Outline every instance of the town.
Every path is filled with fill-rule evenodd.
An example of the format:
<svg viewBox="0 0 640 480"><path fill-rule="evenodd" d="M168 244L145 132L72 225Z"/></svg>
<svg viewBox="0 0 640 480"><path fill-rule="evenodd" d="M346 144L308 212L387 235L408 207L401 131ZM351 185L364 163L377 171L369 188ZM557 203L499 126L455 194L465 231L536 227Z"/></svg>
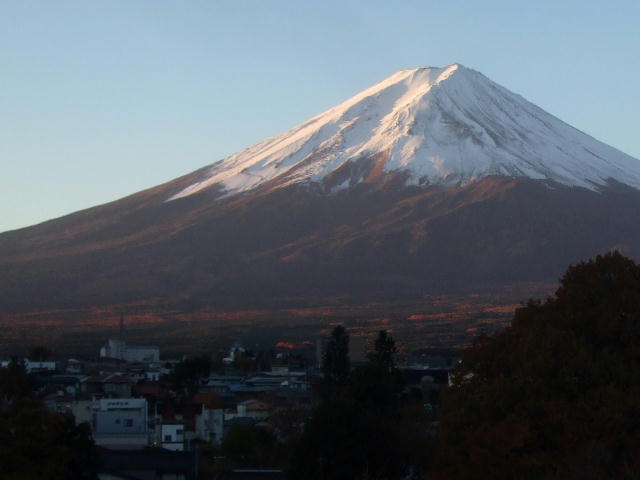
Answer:
<svg viewBox="0 0 640 480"><path fill-rule="evenodd" d="M289 463L306 424L326 392L326 374L331 355L327 350L334 338L316 338L303 351L276 345L267 351L254 351L237 342L229 346L228 354L222 358L203 355L185 355L181 358L164 358L158 346L131 345L126 342L124 319L120 318L120 331L106 342L94 359L57 359L44 347L32 348L27 357L2 360L0 372L5 380L21 370L29 379L29 396L38 400L53 414L73 419L74 424L87 426L99 456L98 478L105 479L171 478L176 479L215 478L220 479L264 478L284 478L284 469ZM397 390L407 402L417 407L423 426L421 433L427 439L437 428L436 414L440 391L450 383L449 374L454 357L422 356L419 362L392 367L402 379ZM354 371L370 362L379 341L362 337L350 338L344 328L338 327L332 335L342 332L348 343L348 370ZM386 339L392 354L396 351L393 339L384 330L378 334ZM12 401L7 393L0 400L6 408Z"/></svg>

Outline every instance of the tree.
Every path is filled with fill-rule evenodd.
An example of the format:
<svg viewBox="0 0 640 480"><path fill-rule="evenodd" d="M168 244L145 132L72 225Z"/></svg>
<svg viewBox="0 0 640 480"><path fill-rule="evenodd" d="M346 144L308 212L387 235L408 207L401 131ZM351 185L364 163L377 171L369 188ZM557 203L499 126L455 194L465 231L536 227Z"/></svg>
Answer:
<svg viewBox="0 0 640 480"><path fill-rule="evenodd" d="M14 356L10 361L6 368L0 368L0 408L3 402L10 402L15 398L26 397L31 393L32 379L27 373L23 362Z"/></svg>
<svg viewBox="0 0 640 480"><path fill-rule="evenodd" d="M466 352L454 375L455 386L444 394L442 406L440 444L431 478L463 479L488 478L500 479L521 478L575 479L588 478L638 478L640 474L640 305L640 266L616 252L570 267L562 278L555 296L544 302L532 301L516 311L511 327L491 337L481 336Z"/></svg>
<svg viewBox="0 0 640 480"><path fill-rule="evenodd" d="M349 348L349 336L342 325L338 325L333 330L330 338L326 346L323 362L323 372L327 383L332 386L338 386L345 385L349 377L350 371Z"/></svg>
<svg viewBox="0 0 640 480"><path fill-rule="evenodd" d="M8 480L17 479L45 478L53 480L97 480L98 457L87 424L75 425L73 418L69 415L61 415L48 411L41 402L26 398L14 401L8 409L0 410L0 474L0 478Z"/></svg>
<svg viewBox="0 0 640 480"><path fill-rule="evenodd" d="M422 420L424 409L415 410L398 405L402 384L397 373L388 367L393 364L394 343L385 333L379 353L384 362L377 361L375 355L368 364L357 369L340 381L333 391L333 395L327 395L307 423L296 448L287 474L289 478L324 479L395 479L406 478L411 470L419 470L424 452L416 451L415 446L423 444L424 426ZM344 331L335 329L332 338L333 344L344 345ZM346 349L336 348L344 356Z"/></svg>
<svg viewBox="0 0 640 480"><path fill-rule="evenodd" d="M394 366L394 356L397 352L395 342L392 337L388 334L386 330L380 330L374 345L373 362L390 371Z"/></svg>
<svg viewBox="0 0 640 480"><path fill-rule="evenodd" d="M29 356L28 355L29 360L34 361L41 362L46 361L52 356L52 352L44 346L35 346L30 349Z"/></svg>
<svg viewBox="0 0 640 480"><path fill-rule="evenodd" d="M252 427L243 425L235 425L228 432L222 444L222 451L235 466L249 466L255 455L258 445L258 436L256 432Z"/></svg>
<svg viewBox="0 0 640 480"><path fill-rule="evenodd" d="M211 370L211 361L209 357L205 355L199 355L190 357L177 364L174 369L170 377L176 391L187 394L190 397L194 395L198 388L198 381L203 377L208 376Z"/></svg>

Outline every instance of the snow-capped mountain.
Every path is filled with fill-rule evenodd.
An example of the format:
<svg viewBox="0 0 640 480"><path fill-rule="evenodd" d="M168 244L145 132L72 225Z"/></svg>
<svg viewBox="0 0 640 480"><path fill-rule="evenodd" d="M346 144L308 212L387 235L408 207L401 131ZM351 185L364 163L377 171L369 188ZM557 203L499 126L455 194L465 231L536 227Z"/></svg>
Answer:
<svg viewBox="0 0 640 480"><path fill-rule="evenodd" d="M320 182L349 163L364 158L376 158L378 172L403 172L407 185L462 185L492 175L548 180L567 185L596 189L611 179L640 188L640 161L596 140L544 111L521 97L496 84L480 73L458 64L441 68L429 67L400 71L341 104L280 135L256 144L211 166L197 181L170 197L175 199L191 195L213 185L222 186L227 195L247 191L270 182L280 187L299 182ZM341 176L341 183L332 185L332 192L366 180L367 169Z"/></svg>
<svg viewBox="0 0 640 480"><path fill-rule="evenodd" d="M259 304L300 306L329 298L355 298L370 302L423 297L428 293L491 288L508 289L520 282L554 282L569 264L614 248L640 259L640 162L582 133L474 71L456 64L443 68L424 68L401 71L341 104L284 133L185 176L119 200L24 229L0 234L0 302L5 312L127 304L168 305L174 308L231 305L241 308Z"/></svg>

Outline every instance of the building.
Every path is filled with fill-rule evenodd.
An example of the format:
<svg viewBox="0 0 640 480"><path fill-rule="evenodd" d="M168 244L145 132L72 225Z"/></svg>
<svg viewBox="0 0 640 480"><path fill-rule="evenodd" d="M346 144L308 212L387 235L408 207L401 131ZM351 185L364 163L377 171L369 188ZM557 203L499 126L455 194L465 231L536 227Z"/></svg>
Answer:
<svg viewBox="0 0 640 480"><path fill-rule="evenodd" d="M24 366L27 373L32 373L55 372L56 370L56 361L32 361L28 359L24 359ZM11 361L9 360L5 360L0 363L0 368L8 368Z"/></svg>
<svg viewBox="0 0 640 480"><path fill-rule="evenodd" d="M149 442L148 407L146 399L126 398L105 398L93 402L93 410L92 427L95 444L103 446L146 446Z"/></svg>
<svg viewBox="0 0 640 480"><path fill-rule="evenodd" d="M162 448L174 451L184 451L185 442L184 429L184 423L162 423L160 433L161 444Z"/></svg>
<svg viewBox="0 0 640 480"><path fill-rule="evenodd" d="M208 409L203 406L201 413L196 416L196 438L208 442L219 444L224 440L224 409Z"/></svg>
<svg viewBox="0 0 640 480"><path fill-rule="evenodd" d="M131 397L132 393L132 388L135 382L130 378L117 374L110 374L106 375L100 375L90 376L83 379L81 389L83 393L91 395L126 398Z"/></svg>
<svg viewBox="0 0 640 480"><path fill-rule="evenodd" d="M237 418L249 418L258 421L267 419L270 415L271 406L265 402L255 399L249 399L249 400L238 402L234 410L230 409L224 412L224 420L227 421Z"/></svg>
<svg viewBox="0 0 640 480"><path fill-rule="evenodd" d="M119 334L118 338L108 340L107 344L100 349L100 357L121 360L129 362L158 362L160 355L158 346L151 346L127 345L124 339L124 317L122 314L120 318Z"/></svg>
<svg viewBox="0 0 640 480"><path fill-rule="evenodd" d="M155 362L159 362L160 356L159 347L155 346L127 345L125 341L121 339L109 339L106 345L101 348L100 355L103 358L108 358L126 361L129 362L143 362L148 363Z"/></svg>
<svg viewBox="0 0 640 480"><path fill-rule="evenodd" d="M246 353L246 349L238 342L235 342L233 346L229 349L229 355L222 360L225 365L229 365L234 363L238 358Z"/></svg>
<svg viewBox="0 0 640 480"><path fill-rule="evenodd" d="M87 422L87 424L91 425L93 421L93 405L94 401L89 399L73 399L69 404L69 411L73 414L76 425Z"/></svg>

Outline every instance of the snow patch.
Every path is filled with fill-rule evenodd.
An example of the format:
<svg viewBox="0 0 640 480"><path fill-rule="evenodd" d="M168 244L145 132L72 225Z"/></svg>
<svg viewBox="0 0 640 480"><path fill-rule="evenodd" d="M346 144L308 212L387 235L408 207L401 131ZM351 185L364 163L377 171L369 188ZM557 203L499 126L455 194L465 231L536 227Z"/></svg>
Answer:
<svg viewBox="0 0 640 480"><path fill-rule="evenodd" d="M489 175L501 175L553 180L563 184L596 190L611 179L640 189L640 161L596 140L563 122L523 98L496 84L480 73L456 63L443 68L429 67L400 71L342 103L282 134L254 145L211 166L200 180L172 196L168 200L189 196L215 185L222 185L227 195L247 191L277 178L276 187L299 182L319 182L348 161L389 151L389 157L383 167L385 172L407 172L407 183L415 185L442 184L448 185L468 183ZM346 189L360 179L349 179L332 190Z"/></svg>

